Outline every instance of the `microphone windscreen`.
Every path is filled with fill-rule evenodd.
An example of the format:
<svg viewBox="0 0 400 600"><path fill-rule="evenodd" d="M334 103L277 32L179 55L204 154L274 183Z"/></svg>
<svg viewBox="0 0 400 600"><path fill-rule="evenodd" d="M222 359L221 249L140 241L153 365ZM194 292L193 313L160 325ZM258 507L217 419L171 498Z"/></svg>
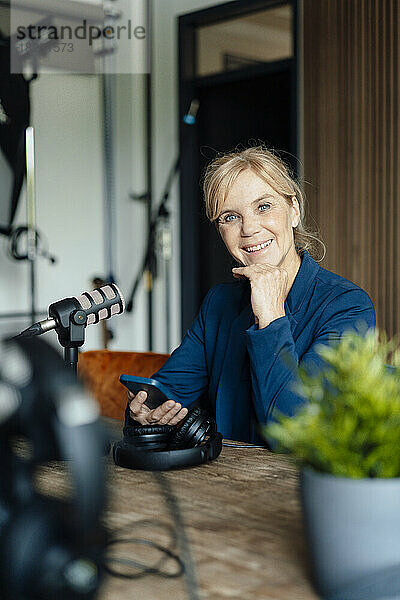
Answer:
<svg viewBox="0 0 400 600"><path fill-rule="evenodd" d="M121 314L125 309L125 301L119 288L115 284L110 283L89 292L85 292L80 296L76 298L87 315L87 325L95 323L101 320L109 318L116 314Z"/></svg>

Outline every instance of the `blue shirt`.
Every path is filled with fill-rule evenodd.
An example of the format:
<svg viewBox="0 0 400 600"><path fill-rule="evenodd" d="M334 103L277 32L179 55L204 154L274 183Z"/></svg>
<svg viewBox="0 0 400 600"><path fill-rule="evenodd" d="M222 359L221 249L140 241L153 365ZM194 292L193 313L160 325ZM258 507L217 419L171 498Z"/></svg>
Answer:
<svg viewBox="0 0 400 600"><path fill-rule="evenodd" d="M168 389L170 397L187 407L201 397L204 405L216 418L218 429L225 438L254 442L260 441L253 415L255 411L259 423L265 423L272 419L276 410L291 416L304 401L292 387L299 364L321 366L323 361L316 352L316 346L339 338L345 331L360 326L375 327L375 311L371 300L366 292L353 283L321 267L308 253L303 252L301 265L285 303L285 316L277 319L261 330L256 327L250 301L251 289L248 281L239 280L214 286L208 293L193 324L167 362L152 376Z"/></svg>

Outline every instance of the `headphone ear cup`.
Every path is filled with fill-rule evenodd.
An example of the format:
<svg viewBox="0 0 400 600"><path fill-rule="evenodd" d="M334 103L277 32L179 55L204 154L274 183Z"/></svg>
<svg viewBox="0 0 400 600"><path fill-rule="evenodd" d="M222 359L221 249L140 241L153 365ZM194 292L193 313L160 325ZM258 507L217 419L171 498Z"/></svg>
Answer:
<svg viewBox="0 0 400 600"><path fill-rule="evenodd" d="M134 447L138 450L167 450L174 427L167 425L150 425L148 426L125 426L123 430L124 437L123 438L122 443L124 447Z"/></svg>
<svg viewBox="0 0 400 600"><path fill-rule="evenodd" d="M190 411L180 427L179 426L172 435L169 445L170 450L189 448L196 446L199 442L203 439L197 435L199 429L206 420L208 420L208 416L201 408L197 407Z"/></svg>
<svg viewBox="0 0 400 600"><path fill-rule="evenodd" d="M143 426L125 426L123 429L123 434L125 438L133 438L137 436L144 436L148 434L171 434L172 430L172 427L168 425L145 425Z"/></svg>

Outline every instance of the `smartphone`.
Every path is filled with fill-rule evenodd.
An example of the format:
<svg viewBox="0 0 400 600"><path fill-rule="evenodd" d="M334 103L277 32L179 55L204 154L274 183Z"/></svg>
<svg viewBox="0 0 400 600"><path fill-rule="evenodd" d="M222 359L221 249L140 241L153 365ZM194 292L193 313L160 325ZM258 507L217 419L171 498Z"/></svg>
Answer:
<svg viewBox="0 0 400 600"><path fill-rule="evenodd" d="M145 405L151 409L154 409L169 400L167 390L156 380L148 378L133 376L125 374L121 374L119 381L128 389L135 394L142 390L147 392L147 397Z"/></svg>

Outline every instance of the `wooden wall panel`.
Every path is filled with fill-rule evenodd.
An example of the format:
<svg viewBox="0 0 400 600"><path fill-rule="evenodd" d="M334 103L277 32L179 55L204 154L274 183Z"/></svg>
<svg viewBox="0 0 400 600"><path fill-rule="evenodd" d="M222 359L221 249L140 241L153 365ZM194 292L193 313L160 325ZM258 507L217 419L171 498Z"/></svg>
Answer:
<svg viewBox="0 0 400 600"><path fill-rule="evenodd" d="M310 213L317 223L327 247L327 255L322 265L357 283L369 293L375 305L379 327L386 330L389 335L400 334L400 248L399 173L400 167L399 142L400 63L399 48L400 0L303 0L304 78L304 178Z"/></svg>

